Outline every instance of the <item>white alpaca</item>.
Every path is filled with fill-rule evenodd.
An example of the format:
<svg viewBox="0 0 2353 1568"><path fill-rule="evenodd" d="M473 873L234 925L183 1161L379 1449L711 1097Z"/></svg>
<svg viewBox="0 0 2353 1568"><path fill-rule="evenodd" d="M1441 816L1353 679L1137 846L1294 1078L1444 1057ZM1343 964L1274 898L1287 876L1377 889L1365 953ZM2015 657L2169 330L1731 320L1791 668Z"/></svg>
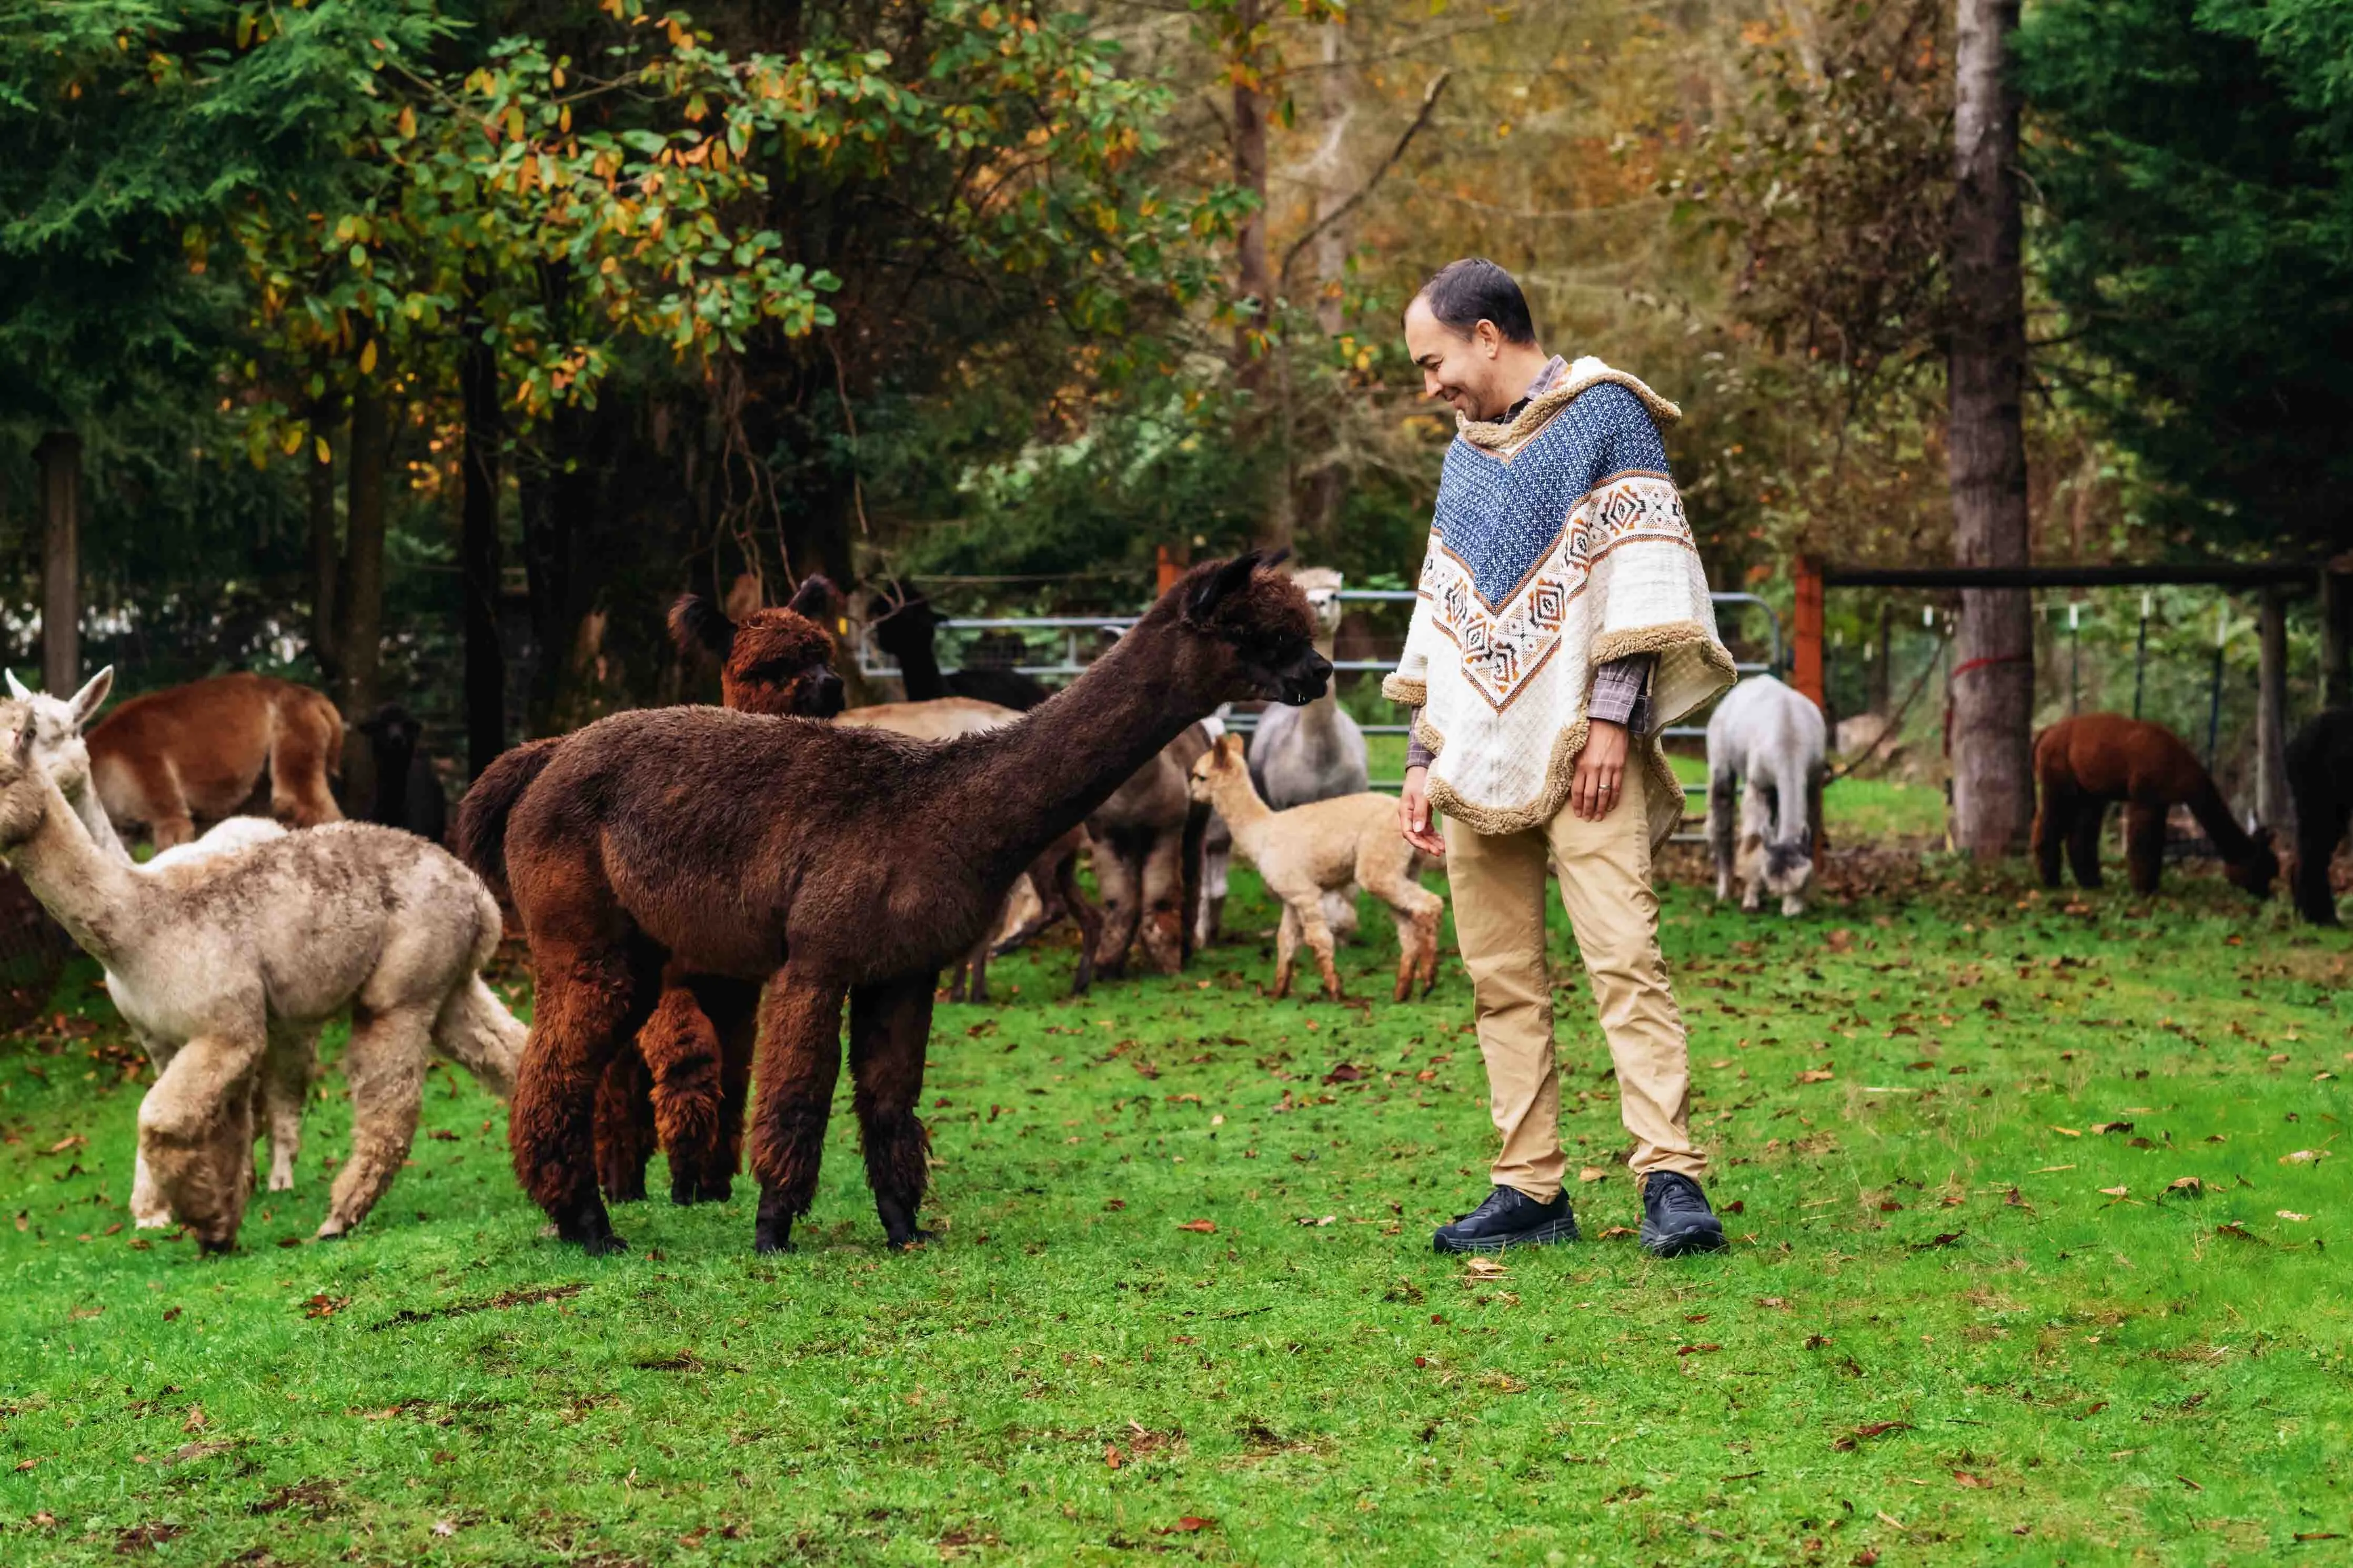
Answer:
<svg viewBox="0 0 2353 1568"><path fill-rule="evenodd" d="M1767 891L1780 898L1784 915L1802 914L1820 838L1820 794L1826 773L1826 724L1814 702L1768 675L1739 681L1719 702L1706 727L1706 748L1709 776L1708 836L1717 876L1717 899L1729 899L1736 875L1742 885L1742 907L1755 912ZM1736 847L1734 795L1746 780Z"/></svg>
<svg viewBox="0 0 2353 1568"><path fill-rule="evenodd" d="M100 849L36 752L39 730L30 706L10 701L0 706L0 853L76 942L107 968L114 1005L157 1060L160 1076L139 1110L139 1147L154 1197L211 1251L232 1246L252 1182L253 1110L262 1079L296 1064L307 1087L310 1046L325 1019L350 1007L354 1026L343 1064L353 1098L353 1150L334 1184L321 1237L340 1236L360 1222L397 1173L415 1133L428 1050L464 1065L497 1094L508 1095L525 1033L477 975L500 937L500 915L486 889L447 852L400 830L348 823L270 837L238 850L137 867Z"/></svg>

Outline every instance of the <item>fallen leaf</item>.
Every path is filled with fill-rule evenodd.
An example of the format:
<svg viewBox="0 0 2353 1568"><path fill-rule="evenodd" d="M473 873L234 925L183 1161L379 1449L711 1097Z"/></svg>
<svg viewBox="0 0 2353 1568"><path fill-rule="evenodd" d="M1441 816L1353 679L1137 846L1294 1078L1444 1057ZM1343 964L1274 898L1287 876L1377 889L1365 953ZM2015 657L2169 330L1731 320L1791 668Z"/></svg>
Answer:
<svg viewBox="0 0 2353 1568"><path fill-rule="evenodd" d="M2128 1187L2124 1185L2099 1189L2103 1194L2119 1198L2128 1195Z"/></svg>
<svg viewBox="0 0 2353 1568"><path fill-rule="evenodd" d="M2127 1121L2123 1121L2102 1122L2091 1124L2089 1131L2094 1134L2106 1134L2128 1132L2134 1131L2134 1122Z"/></svg>
<svg viewBox="0 0 2353 1568"><path fill-rule="evenodd" d="M1913 1244L1910 1249L1914 1251L1930 1250L1952 1246L1962 1240L1966 1235L1965 1230L1949 1233L1942 1233L1926 1241Z"/></svg>
<svg viewBox="0 0 2353 1568"><path fill-rule="evenodd" d="M1880 1561L1878 1552L1875 1548L1866 1548L1857 1553L1850 1560L1855 1568L1873 1568Z"/></svg>
<svg viewBox="0 0 2353 1568"><path fill-rule="evenodd" d="M1184 1222L1176 1227L1181 1231L1207 1234L1216 1234L1219 1226L1213 1222L1204 1218Z"/></svg>
<svg viewBox="0 0 2353 1568"><path fill-rule="evenodd" d="M452 1536L457 1532L458 1527L455 1521L446 1517L436 1521L431 1528L431 1531L434 1535L446 1538Z"/></svg>
<svg viewBox="0 0 2353 1568"><path fill-rule="evenodd" d="M2308 1221L2310 1215L2284 1209L2275 1211L2277 1217L2293 1222L2301 1223Z"/></svg>
<svg viewBox="0 0 2353 1568"><path fill-rule="evenodd" d="M1104 1457L1107 1468L1114 1470L1120 1467L1124 1458L1115 1445L1107 1445Z"/></svg>
<svg viewBox="0 0 2353 1568"><path fill-rule="evenodd" d="M2313 1163L2328 1156L2328 1151L2306 1149L2295 1152L2282 1157L2278 1163L2284 1164Z"/></svg>
<svg viewBox="0 0 2353 1568"><path fill-rule="evenodd" d="M1215 1528L1215 1519L1188 1515L1180 1517L1175 1525L1160 1533L1191 1533Z"/></svg>
<svg viewBox="0 0 2353 1568"><path fill-rule="evenodd" d="M1635 1237L1638 1233L1634 1227L1620 1226L1607 1227L1599 1234L1599 1239L1607 1240Z"/></svg>
<svg viewBox="0 0 2353 1568"><path fill-rule="evenodd" d="M1465 1270L1467 1274L1482 1279L1503 1278L1510 1272L1505 1265L1494 1258L1483 1257L1472 1257L1465 1262Z"/></svg>
<svg viewBox="0 0 2353 1568"><path fill-rule="evenodd" d="M1915 1429L1914 1424L1902 1421L1886 1421L1869 1424L1856 1428L1855 1436L1865 1439L1873 1438L1893 1431Z"/></svg>
<svg viewBox="0 0 2353 1568"><path fill-rule="evenodd" d="M2200 1484L2184 1476L2178 1475L2174 1478L2183 1485L2192 1490L2202 1492L2205 1489Z"/></svg>
<svg viewBox="0 0 2353 1568"><path fill-rule="evenodd" d="M1981 1489L1991 1487L1992 1483L1966 1471L1956 1470L1952 1473L1956 1483L1964 1488Z"/></svg>
<svg viewBox="0 0 2353 1568"><path fill-rule="evenodd" d="M1126 1205L1124 1199L1114 1198L1105 1199L1104 1207L1106 1211L1115 1211L1124 1210Z"/></svg>
<svg viewBox="0 0 2353 1568"><path fill-rule="evenodd" d="M1602 1168L1585 1166L1579 1170L1579 1179L1581 1183L1592 1183L1605 1180L1608 1173Z"/></svg>
<svg viewBox="0 0 2353 1568"><path fill-rule="evenodd" d="M79 1134L70 1134L44 1150L45 1154L54 1155L87 1145L87 1138Z"/></svg>
<svg viewBox="0 0 2353 1568"><path fill-rule="evenodd" d="M1813 1068L1801 1071L1796 1077L1794 1081L1800 1085L1816 1083L1831 1080L1836 1077L1833 1070L1827 1068Z"/></svg>
<svg viewBox="0 0 2353 1568"><path fill-rule="evenodd" d="M14 1468L15 1471L21 1472L30 1470L42 1461L39 1458L32 1458L18 1462Z"/></svg>
<svg viewBox="0 0 2353 1568"><path fill-rule="evenodd" d="M2203 1181L2196 1176L2181 1176L2168 1184L2167 1191L2182 1193L2186 1195L2194 1197L2202 1195L2205 1189Z"/></svg>
<svg viewBox="0 0 2353 1568"><path fill-rule="evenodd" d="M1720 1351L1722 1347L1720 1343L1710 1342L1681 1345L1674 1353L1679 1357L1697 1354L1713 1353Z"/></svg>
<svg viewBox="0 0 2353 1568"><path fill-rule="evenodd" d="M2073 1129L2052 1123L2052 1130L2066 1136L2073 1137L2079 1137L2083 1135L2080 1130Z"/></svg>
<svg viewBox="0 0 2353 1568"><path fill-rule="evenodd" d="M2253 1242L2259 1245L2267 1245L2239 1224L2233 1222L2216 1226L2216 1235L2245 1241Z"/></svg>

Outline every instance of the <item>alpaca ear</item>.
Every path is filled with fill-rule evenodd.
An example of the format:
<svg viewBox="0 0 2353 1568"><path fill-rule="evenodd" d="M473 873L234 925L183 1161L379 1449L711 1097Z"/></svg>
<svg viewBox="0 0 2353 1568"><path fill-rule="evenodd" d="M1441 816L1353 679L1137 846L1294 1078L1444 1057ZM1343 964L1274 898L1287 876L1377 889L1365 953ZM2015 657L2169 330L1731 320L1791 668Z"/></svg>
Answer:
<svg viewBox="0 0 2353 1568"><path fill-rule="evenodd" d="M668 618L673 642L682 653L699 645L723 659L730 654L737 627L718 606L699 594L686 593L673 604Z"/></svg>
<svg viewBox="0 0 2353 1568"><path fill-rule="evenodd" d="M75 694L70 703L73 721L77 728L82 727L104 702L111 692L114 679L114 669L110 664L96 674Z"/></svg>
<svg viewBox="0 0 2353 1568"><path fill-rule="evenodd" d="M786 606L787 610L811 619L822 621L834 595L834 586L825 575L813 573L804 578Z"/></svg>
<svg viewBox="0 0 2353 1568"><path fill-rule="evenodd" d="M1225 598L1245 586L1261 565L1267 563L1267 556L1261 552L1253 549L1231 558L1208 575L1194 590L1186 606L1185 618L1196 624L1204 623ZM1278 552L1273 559L1280 560L1283 552Z"/></svg>
<svg viewBox="0 0 2353 1568"><path fill-rule="evenodd" d="M28 701L34 694L18 679L12 668L5 671L6 687L10 697L17 701Z"/></svg>

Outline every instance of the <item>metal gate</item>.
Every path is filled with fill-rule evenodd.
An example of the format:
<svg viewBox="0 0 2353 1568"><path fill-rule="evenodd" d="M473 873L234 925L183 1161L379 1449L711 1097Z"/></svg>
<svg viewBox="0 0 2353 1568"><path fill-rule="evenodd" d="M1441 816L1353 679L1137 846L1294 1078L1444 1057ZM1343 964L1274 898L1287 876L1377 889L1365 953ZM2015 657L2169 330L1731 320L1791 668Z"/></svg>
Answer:
<svg viewBox="0 0 2353 1568"><path fill-rule="evenodd" d="M950 661L955 647L984 637L1018 638L1027 656L1021 662L999 665L1047 681L1067 682L1084 671L1091 660L1140 618L1134 615L1050 617L953 618L936 623L944 644L941 654L944 674L964 668ZM1768 603L1753 594L1732 592L1710 595L1719 612L1750 610L1763 617L1765 658L1735 662L1741 675L1768 673L1782 666L1784 652L1780 618ZM866 679L898 679L899 668L872 643L871 627L861 627L857 651L859 671ZM1419 596L1412 590L1343 590L1335 595L1342 604L1411 604ZM1386 673L1394 668L1394 659L1335 659L1335 673ZM1662 734L1682 739L1703 737L1704 727L1687 723L1669 727ZM1367 734L1404 734L1405 723L1362 724ZM1255 726L1255 714L1236 713L1227 721L1231 728L1245 733ZM1374 789L1394 792L1402 786L1402 779L1372 780ZM1704 795L1704 785L1686 785L1685 795ZM1050 657L1037 657L1050 647Z"/></svg>

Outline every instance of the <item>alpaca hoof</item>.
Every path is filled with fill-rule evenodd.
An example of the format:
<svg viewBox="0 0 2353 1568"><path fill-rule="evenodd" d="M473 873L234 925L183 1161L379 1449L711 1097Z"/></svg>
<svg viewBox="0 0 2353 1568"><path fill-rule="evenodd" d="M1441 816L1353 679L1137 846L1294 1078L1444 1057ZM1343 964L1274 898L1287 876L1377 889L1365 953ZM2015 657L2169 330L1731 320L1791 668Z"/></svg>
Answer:
<svg viewBox="0 0 2353 1568"><path fill-rule="evenodd" d="M133 1225L135 1229L165 1229L170 1227L172 1221L168 1210L133 1215Z"/></svg>
<svg viewBox="0 0 2353 1568"><path fill-rule="evenodd" d="M284 1192L292 1190L295 1184L291 1173L273 1173L267 1182L267 1190L270 1192Z"/></svg>
<svg viewBox="0 0 2353 1568"><path fill-rule="evenodd" d="M199 1257L216 1257L226 1256L234 1250L236 1244L234 1237L216 1238L200 1237L196 1238Z"/></svg>
<svg viewBox="0 0 2353 1568"><path fill-rule="evenodd" d="M592 1258L617 1255L628 1251L628 1243L617 1234L607 1230L600 1236L581 1238L579 1243L585 1255Z"/></svg>
<svg viewBox="0 0 2353 1568"><path fill-rule="evenodd" d="M340 1239L348 1234L350 1227L345 1222L331 1217L322 1223L314 1235L314 1240L326 1241Z"/></svg>
<svg viewBox="0 0 2353 1568"><path fill-rule="evenodd" d="M887 1238L887 1244L893 1250L902 1252L914 1251L938 1240L936 1233L924 1229L918 1228L904 1236Z"/></svg>
<svg viewBox="0 0 2353 1568"><path fill-rule="evenodd" d="M588 1256L596 1257L625 1251L628 1245L612 1228L603 1205L592 1195L572 1216L557 1215L556 1226L559 1239L579 1245Z"/></svg>

